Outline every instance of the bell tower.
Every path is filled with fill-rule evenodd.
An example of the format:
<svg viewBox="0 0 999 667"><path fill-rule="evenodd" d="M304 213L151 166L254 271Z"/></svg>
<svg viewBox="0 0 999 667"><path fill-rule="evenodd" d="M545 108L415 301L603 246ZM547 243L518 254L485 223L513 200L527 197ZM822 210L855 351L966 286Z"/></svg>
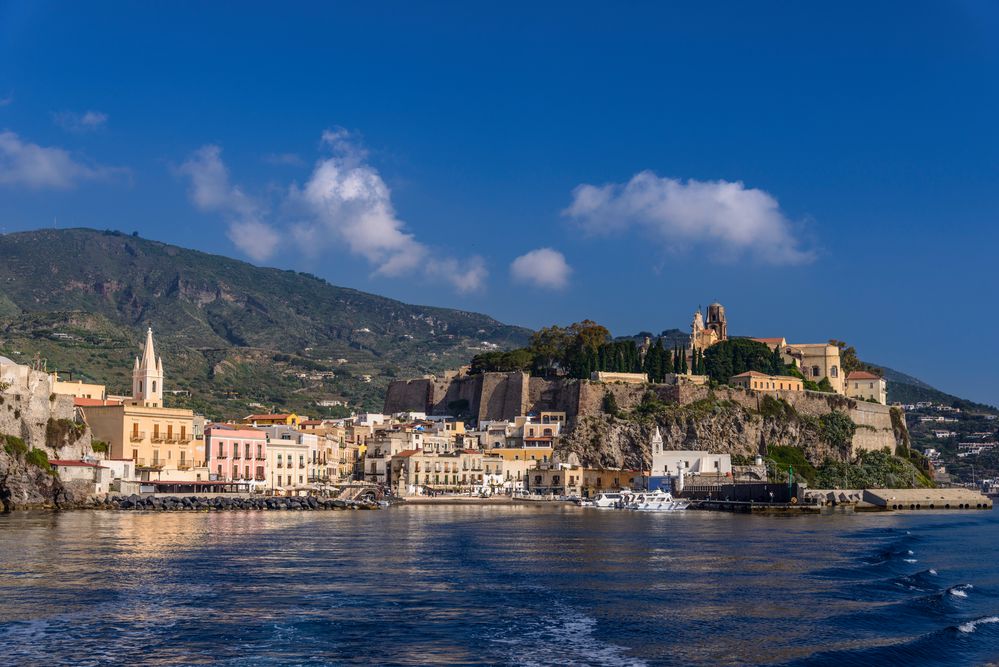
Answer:
<svg viewBox="0 0 999 667"><path fill-rule="evenodd" d="M133 380L132 397L135 402L148 407L162 407L163 377L162 358L155 355L152 329L148 328L146 340L141 359L136 357L133 369Z"/></svg>
<svg viewBox="0 0 999 667"><path fill-rule="evenodd" d="M719 303L715 302L708 307L706 328L715 331L718 335L718 340L721 341L727 340L727 324L724 307Z"/></svg>

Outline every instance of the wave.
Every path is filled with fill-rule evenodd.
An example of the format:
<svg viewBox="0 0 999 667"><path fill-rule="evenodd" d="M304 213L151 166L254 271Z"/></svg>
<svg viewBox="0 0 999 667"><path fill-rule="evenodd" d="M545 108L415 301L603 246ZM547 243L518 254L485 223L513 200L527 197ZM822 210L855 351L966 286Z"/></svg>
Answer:
<svg viewBox="0 0 999 667"><path fill-rule="evenodd" d="M964 598L968 597L967 591L973 588L973 584L960 584L951 587L946 590L946 594L957 597Z"/></svg>
<svg viewBox="0 0 999 667"><path fill-rule="evenodd" d="M553 665L621 665L631 667L647 667L647 662L628 656L626 647L604 641L595 636L597 620L561 604L554 615L544 620L541 628L526 629L515 624L510 630L510 636L491 639L494 643L515 645L518 653L516 664L530 666Z"/></svg>
<svg viewBox="0 0 999 667"><path fill-rule="evenodd" d="M979 626L983 625L999 623L999 617L995 616L990 616L988 617L982 617L957 626L958 631L965 634L974 633Z"/></svg>

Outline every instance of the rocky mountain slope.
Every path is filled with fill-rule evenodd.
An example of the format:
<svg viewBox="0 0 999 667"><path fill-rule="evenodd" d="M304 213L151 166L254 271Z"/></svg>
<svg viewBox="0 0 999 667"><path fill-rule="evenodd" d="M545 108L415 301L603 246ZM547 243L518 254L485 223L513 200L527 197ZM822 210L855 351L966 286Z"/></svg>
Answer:
<svg viewBox="0 0 999 667"><path fill-rule="evenodd" d="M168 404L193 407L212 417L242 416L261 406L318 415L334 412L317 406L315 400L343 401L359 408L378 409L389 378L424 374L464 363L479 350L523 345L530 332L476 313L411 305L359 291L337 287L308 274L257 267L247 263L118 233L85 229L25 231L0 237L0 354L25 362L37 353L47 361L49 369L107 383L111 392L127 392L132 358L148 325L154 328L166 366L169 389L191 390L192 396L170 395Z"/></svg>

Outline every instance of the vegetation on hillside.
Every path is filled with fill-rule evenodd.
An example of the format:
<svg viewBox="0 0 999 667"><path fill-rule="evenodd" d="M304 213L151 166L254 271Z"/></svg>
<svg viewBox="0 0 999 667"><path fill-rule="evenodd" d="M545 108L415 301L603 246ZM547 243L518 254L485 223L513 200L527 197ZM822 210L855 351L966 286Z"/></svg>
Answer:
<svg viewBox="0 0 999 667"><path fill-rule="evenodd" d="M71 229L0 235L0 354L25 363L38 355L64 376L107 384L110 393L128 393L133 357L139 353L147 325L153 327L166 372L168 406L193 408L212 418L240 417L250 412L272 408L319 416L337 416L350 408L317 406L317 400L341 401L355 408L381 409L385 386L393 379L437 372L465 363L471 354L483 349L517 347L527 342L530 332L476 313L412 305L332 285L309 274L258 267L242 262L109 231Z"/></svg>

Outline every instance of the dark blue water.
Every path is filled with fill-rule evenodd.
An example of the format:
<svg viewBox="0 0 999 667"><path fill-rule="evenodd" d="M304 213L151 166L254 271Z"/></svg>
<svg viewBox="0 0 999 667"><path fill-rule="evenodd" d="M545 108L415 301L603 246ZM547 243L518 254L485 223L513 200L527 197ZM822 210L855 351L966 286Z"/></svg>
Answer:
<svg viewBox="0 0 999 667"><path fill-rule="evenodd" d="M539 506L447 507L413 506L375 512L162 514L87 512L0 515L0 662L13 665L222 664L236 665L333 664L684 665L693 664L970 665L999 660L999 523L994 512L839 515L780 518L698 512L664 515Z"/></svg>

